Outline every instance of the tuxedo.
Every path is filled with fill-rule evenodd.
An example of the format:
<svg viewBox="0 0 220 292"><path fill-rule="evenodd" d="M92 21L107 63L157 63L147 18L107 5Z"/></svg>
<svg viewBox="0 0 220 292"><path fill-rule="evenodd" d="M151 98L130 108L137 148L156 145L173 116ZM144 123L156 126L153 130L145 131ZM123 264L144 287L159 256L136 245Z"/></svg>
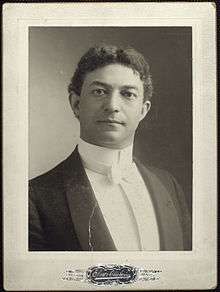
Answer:
<svg viewBox="0 0 220 292"><path fill-rule="evenodd" d="M86 251L90 250L88 229L92 228L93 251L112 251L116 250L113 240L106 224L99 206L94 211L92 224L90 220L92 214L97 203L95 196L83 165L77 147L70 156L53 169L46 173L38 177L31 180L29 184L29 251ZM185 201L183 192L174 178L166 171L150 167L143 166L139 161L135 160L136 164L150 194L153 203L158 225L160 237L160 250L191 250L191 220L187 205Z"/></svg>

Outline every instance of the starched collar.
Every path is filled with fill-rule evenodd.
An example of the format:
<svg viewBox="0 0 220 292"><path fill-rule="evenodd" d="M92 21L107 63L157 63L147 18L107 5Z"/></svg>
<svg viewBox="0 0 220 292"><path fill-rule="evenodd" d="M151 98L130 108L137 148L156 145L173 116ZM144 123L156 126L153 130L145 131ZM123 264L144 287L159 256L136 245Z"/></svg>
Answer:
<svg viewBox="0 0 220 292"><path fill-rule="evenodd" d="M107 175L111 169L115 169L115 168L119 169L123 171L123 169L127 169L131 166L133 161L132 156L133 148L133 144L129 145L129 146L122 149L112 149L91 144L86 142L80 138L78 145L78 150L82 160L84 166L89 169L96 172Z"/></svg>

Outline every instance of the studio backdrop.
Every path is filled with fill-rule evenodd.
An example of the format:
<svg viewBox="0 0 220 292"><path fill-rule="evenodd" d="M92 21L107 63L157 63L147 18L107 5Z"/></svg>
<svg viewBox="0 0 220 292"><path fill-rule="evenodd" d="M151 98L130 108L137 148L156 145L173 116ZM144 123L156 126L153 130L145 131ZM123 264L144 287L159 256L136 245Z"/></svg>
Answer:
<svg viewBox="0 0 220 292"><path fill-rule="evenodd" d="M71 153L76 145L79 134L79 125L70 108L67 88L79 60L89 47L99 43L127 46L133 47L143 54L150 65L154 88L154 92L152 100L152 106L150 112L141 123L136 134L134 149L135 156L145 164L165 169L172 173L184 190L190 208L192 203L192 32L190 27L30 27L29 32L29 179L45 172L54 167Z"/></svg>

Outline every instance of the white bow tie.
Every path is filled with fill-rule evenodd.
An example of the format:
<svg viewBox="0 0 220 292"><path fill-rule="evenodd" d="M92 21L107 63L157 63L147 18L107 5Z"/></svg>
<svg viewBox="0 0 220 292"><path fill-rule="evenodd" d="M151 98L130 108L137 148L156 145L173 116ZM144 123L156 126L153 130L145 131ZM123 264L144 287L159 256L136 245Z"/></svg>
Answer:
<svg viewBox="0 0 220 292"><path fill-rule="evenodd" d="M121 167L117 165L113 165L109 170L108 169L107 176L110 182L114 184L119 184L122 180L128 182L132 182L132 180L134 172L134 163L128 165L127 166Z"/></svg>
<svg viewBox="0 0 220 292"><path fill-rule="evenodd" d="M96 161L90 161L86 160L88 161L83 161L83 166L93 171L101 174L106 175L110 183L115 184L119 184L123 179L123 181L132 182L132 176L133 178L135 164L134 162L123 165L118 164L114 164L111 166L106 165Z"/></svg>

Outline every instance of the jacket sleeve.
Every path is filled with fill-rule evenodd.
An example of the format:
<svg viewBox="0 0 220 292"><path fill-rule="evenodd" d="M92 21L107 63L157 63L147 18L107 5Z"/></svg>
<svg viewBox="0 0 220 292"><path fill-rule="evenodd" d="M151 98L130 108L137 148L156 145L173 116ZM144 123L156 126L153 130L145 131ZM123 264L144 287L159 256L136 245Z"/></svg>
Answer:
<svg viewBox="0 0 220 292"><path fill-rule="evenodd" d="M30 184L29 189L29 251L39 251L46 250L46 243L42 226L42 222L41 222L35 199L35 196L33 187Z"/></svg>

